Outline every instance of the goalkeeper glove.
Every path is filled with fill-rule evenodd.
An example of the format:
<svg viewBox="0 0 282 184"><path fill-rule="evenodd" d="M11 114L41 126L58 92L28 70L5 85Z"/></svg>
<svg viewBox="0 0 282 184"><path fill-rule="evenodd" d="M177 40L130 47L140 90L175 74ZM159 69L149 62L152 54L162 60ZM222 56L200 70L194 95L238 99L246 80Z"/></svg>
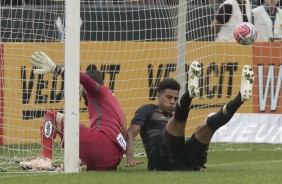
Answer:
<svg viewBox="0 0 282 184"><path fill-rule="evenodd" d="M42 51L38 52L36 52L32 55L30 59L30 63L35 66L39 68L37 69L36 69L32 72L35 74L51 74L56 75L61 74L64 72L64 68L62 67L63 66L57 65L51 60L47 54Z"/></svg>

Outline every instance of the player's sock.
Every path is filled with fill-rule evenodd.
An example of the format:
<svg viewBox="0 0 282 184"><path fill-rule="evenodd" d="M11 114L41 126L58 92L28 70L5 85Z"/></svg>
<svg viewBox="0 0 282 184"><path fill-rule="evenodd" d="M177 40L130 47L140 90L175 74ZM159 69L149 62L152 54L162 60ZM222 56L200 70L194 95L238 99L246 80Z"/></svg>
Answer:
<svg viewBox="0 0 282 184"><path fill-rule="evenodd" d="M240 107L243 103L241 100L241 93L239 92L237 96L232 100L228 103L226 105L226 109L229 115L231 115L231 118L234 114Z"/></svg>
<svg viewBox="0 0 282 184"><path fill-rule="evenodd" d="M42 156L47 158L52 159L52 154L53 144L56 137L57 131L56 132L55 122L57 111L53 110L50 110L45 114L44 119L43 128L42 126L40 132L41 130L42 146Z"/></svg>
<svg viewBox="0 0 282 184"><path fill-rule="evenodd" d="M215 114L211 116L207 119L207 124L211 129L215 131L227 123L228 123L231 118L232 118L234 114L243 103L241 100L241 93L239 92L237 96L232 100L221 108L221 110Z"/></svg>
<svg viewBox="0 0 282 184"><path fill-rule="evenodd" d="M190 109L190 104L191 106L192 99L189 95L189 93L187 90L182 96L178 102L176 106L175 111L174 118L178 121L183 122L187 120Z"/></svg>

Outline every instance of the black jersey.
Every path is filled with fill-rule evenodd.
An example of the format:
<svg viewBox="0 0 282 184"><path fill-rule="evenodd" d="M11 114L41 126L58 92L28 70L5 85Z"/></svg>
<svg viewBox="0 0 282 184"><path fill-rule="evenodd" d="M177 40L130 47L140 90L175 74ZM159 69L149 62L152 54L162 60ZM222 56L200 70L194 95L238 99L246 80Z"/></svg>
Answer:
<svg viewBox="0 0 282 184"><path fill-rule="evenodd" d="M185 170L189 171L194 170L199 170L199 166L203 166L206 162L208 146L207 144L204 149L200 148L198 141L194 138L188 140L184 142L184 136L178 137L169 134L165 129L168 122L172 116L161 112L157 105L148 104L140 107L136 112L130 124L139 125L141 126L140 134L146 153L148 160L148 170Z"/></svg>
<svg viewBox="0 0 282 184"><path fill-rule="evenodd" d="M157 105L152 104L142 105L139 109L138 108L131 122L131 124L139 125L142 127L140 133L141 138L146 152L148 156L149 154L151 149L157 142L157 141L162 134L163 131L168 121L171 117L171 115L168 115L160 111Z"/></svg>

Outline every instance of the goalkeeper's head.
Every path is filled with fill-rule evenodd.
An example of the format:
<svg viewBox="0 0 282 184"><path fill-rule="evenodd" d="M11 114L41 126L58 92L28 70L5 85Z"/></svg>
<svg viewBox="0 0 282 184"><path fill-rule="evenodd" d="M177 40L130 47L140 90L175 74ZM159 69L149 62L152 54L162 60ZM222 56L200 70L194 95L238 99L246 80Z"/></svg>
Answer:
<svg viewBox="0 0 282 184"><path fill-rule="evenodd" d="M98 70L94 69L90 69L92 70L87 70L85 73L92 79L98 83L98 84L103 85L104 83L101 73ZM81 91L81 94L84 99L84 102L87 107L88 105L87 94L85 90L83 88L83 91Z"/></svg>
<svg viewBox="0 0 282 184"><path fill-rule="evenodd" d="M88 76L101 85L104 85L104 82L102 77L101 72L95 69L90 69L92 70L88 70L85 72Z"/></svg>

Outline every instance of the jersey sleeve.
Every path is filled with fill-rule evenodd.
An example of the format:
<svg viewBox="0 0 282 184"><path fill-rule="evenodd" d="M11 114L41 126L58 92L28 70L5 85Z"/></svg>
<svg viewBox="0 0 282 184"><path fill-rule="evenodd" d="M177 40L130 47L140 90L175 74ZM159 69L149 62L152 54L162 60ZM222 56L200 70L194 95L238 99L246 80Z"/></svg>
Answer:
<svg viewBox="0 0 282 184"><path fill-rule="evenodd" d="M131 122L131 124L138 125L140 125L142 127L151 116L153 114L154 110L150 105L144 105L137 109L137 111L136 111L134 116Z"/></svg>

